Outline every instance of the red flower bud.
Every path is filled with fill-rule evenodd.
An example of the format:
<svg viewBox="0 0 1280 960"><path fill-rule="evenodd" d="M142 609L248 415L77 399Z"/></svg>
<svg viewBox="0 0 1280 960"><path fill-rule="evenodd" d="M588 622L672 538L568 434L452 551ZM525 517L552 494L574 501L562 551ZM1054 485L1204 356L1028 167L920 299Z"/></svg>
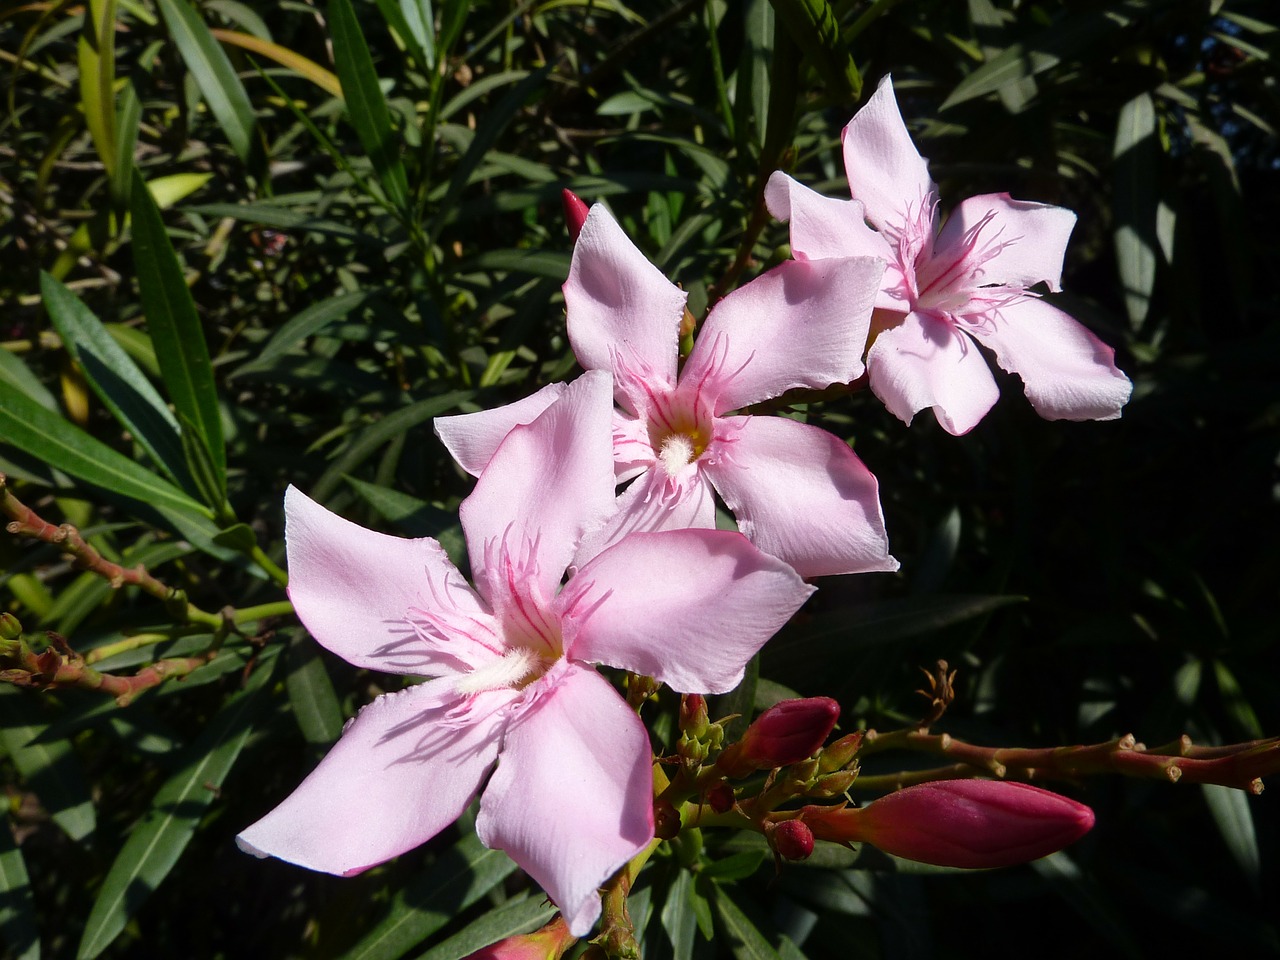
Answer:
<svg viewBox="0 0 1280 960"><path fill-rule="evenodd" d="M707 704L704 695L694 693L682 695L679 716L679 730L695 738L702 738L707 732L710 725Z"/></svg>
<svg viewBox="0 0 1280 960"><path fill-rule="evenodd" d="M722 781L709 789L706 795L706 803L715 813L722 814L732 809L735 803L735 794L733 789L729 784Z"/></svg>
<svg viewBox="0 0 1280 960"><path fill-rule="evenodd" d="M947 780L914 785L876 800L862 808L833 811L819 824L806 812L806 817L821 838L849 841L862 840L896 856L924 863L965 868L988 868L1012 865L1043 857L1076 841L1093 826L1094 816L1090 808L1058 794L1022 783L984 780Z"/></svg>
<svg viewBox="0 0 1280 960"><path fill-rule="evenodd" d="M807 759L823 744L839 717L840 707L837 701L824 697L781 701L761 714L748 728L739 742L730 746L722 754L716 765L728 776L743 776L756 770L779 767Z"/></svg>
<svg viewBox="0 0 1280 960"><path fill-rule="evenodd" d="M552 921L538 931L528 934L509 937L471 954L466 960L558 960L577 939L569 933L567 925L561 916L557 915Z"/></svg>
<svg viewBox="0 0 1280 960"><path fill-rule="evenodd" d="M653 805L654 833L657 838L667 840L672 839L680 833L681 825L681 818L679 813L670 801L662 797L654 798Z"/></svg>
<svg viewBox="0 0 1280 960"><path fill-rule="evenodd" d="M770 845L783 859L795 861L805 860L811 855L814 847L814 836L812 831L802 820L793 819L766 826L766 836Z"/></svg>
<svg viewBox="0 0 1280 960"><path fill-rule="evenodd" d="M579 197L565 188L562 192L562 199L568 231L572 240L576 241L587 218L589 208Z"/></svg>

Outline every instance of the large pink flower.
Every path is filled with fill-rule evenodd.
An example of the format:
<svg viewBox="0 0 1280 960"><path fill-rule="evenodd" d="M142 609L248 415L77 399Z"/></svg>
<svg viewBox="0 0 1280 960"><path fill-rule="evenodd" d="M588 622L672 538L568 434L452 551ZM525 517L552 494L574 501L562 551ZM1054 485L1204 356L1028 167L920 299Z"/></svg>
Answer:
<svg viewBox="0 0 1280 960"><path fill-rule="evenodd" d="M459 816L497 763L483 794L476 829L487 846L506 850L552 896L576 936L588 932L599 913L598 886L652 839L652 755L645 727L591 663L605 663L652 676L680 691L723 692L738 683L746 662L812 591L789 568L733 532L690 530L631 536L595 557L561 587L563 574L585 532L613 511L610 377L596 372L579 379L532 422L510 431L460 511L476 586L470 587L433 539L402 539L372 532L332 514L292 487L286 497L290 595L305 626L321 644L358 667L437 678L378 698L361 711L326 758L286 800L239 836L242 848L334 874L351 875L425 842Z"/></svg>
<svg viewBox="0 0 1280 960"><path fill-rule="evenodd" d="M889 556L876 480L847 445L825 430L784 417L733 415L734 411L799 387L820 389L860 377L871 308L885 267L881 260L849 257L827 262L788 261L733 292L712 309L682 370L678 361L678 338L687 296L643 256L602 205L593 206L577 239L565 292L568 334L580 364L588 370L611 370L615 385L614 453L618 482L635 481L620 495L618 514L584 541L576 562L584 562L628 532L715 527L713 487L736 516L740 530L760 548L792 565L803 576L894 570L898 562ZM463 468L477 475L505 431L535 415L565 388L557 383L509 407L436 420L436 430Z"/></svg>
<svg viewBox="0 0 1280 960"><path fill-rule="evenodd" d="M1008 194L981 195L962 200L939 230L937 190L903 123L888 76L843 130L844 159L853 201L824 197L777 171L765 191L770 212L790 221L792 251L797 259L810 262L850 256L878 256L889 261L877 307L866 364L872 390L896 416L909 424L916 412L930 406L944 428L957 436L975 427L998 397L998 387L971 337L993 350L1002 369L1019 374L1032 405L1045 419L1116 419L1131 393L1131 382L1114 365L1114 352L1076 320L1026 289L1041 281L1058 291L1067 241L1076 216L1065 208L1010 199Z"/></svg>

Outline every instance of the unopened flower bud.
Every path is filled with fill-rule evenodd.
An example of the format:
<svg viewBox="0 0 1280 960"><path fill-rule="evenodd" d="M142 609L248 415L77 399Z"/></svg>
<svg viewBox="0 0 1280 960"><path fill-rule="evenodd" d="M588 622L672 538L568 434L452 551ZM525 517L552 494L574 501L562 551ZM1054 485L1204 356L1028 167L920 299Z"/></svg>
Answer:
<svg viewBox="0 0 1280 960"><path fill-rule="evenodd" d="M876 800L861 809L844 809L833 815L831 824L812 824L820 837L847 841L861 840L898 857L937 865L967 868L987 868L1007 866L1041 858L1074 842L1092 827L1095 815L1088 807L1060 795L1022 783L984 780L946 780L911 786Z"/></svg>
<svg viewBox="0 0 1280 960"><path fill-rule="evenodd" d="M720 814L726 813L733 809L735 802L735 791L728 783L722 781L711 787L706 794L706 803L715 813Z"/></svg>
<svg viewBox="0 0 1280 960"><path fill-rule="evenodd" d="M845 768L853 759L861 747L864 735L862 731L855 731L835 741L823 749L820 758L820 772L828 773Z"/></svg>
<svg viewBox="0 0 1280 960"><path fill-rule="evenodd" d="M562 192L562 201L565 213L566 225L572 241L576 241L588 216L589 208L579 197L565 188Z"/></svg>
<svg viewBox="0 0 1280 960"><path fill-rule="evenodd" d="M558 960L578 939L570 934L567 925L562 917L558 915L549 924L532 933L509 937L488 946L470 955L466 960Z"/></svg>
<svg viewBox="0 0 1280 960"><path fill-rule="evenodd" d="M802 820L794 819L766 825L766 836L773 850L785 860L800 861L807 859L812 853L814 846L814 836L811 830Z"/></svg>
<svg viewBox="0 0 1280 960"><path fill-rule="evenodd" d="M8 612L0 613L0 639L7 640L18 640L22 635L23 629L21 623L15 616Z"/></svg>
<svg viewBox="0 0 1280 960"><path fill-rule="evenodd" d="M818 697L781 701L761 714L748 728L739 742L727 747L716 764L728 776L743 776L756 770L776 768L808 759L822 744L833 728L840 714L839 704L831 698Z"/></svg>
<svg viewBox="0 0 1280 960"><path fill-rule="evenodd" d="M681 701L679 719L679 727L681 731L695 738L701 738L705 736L710 726L706 701L703 695L694 693L683 695Z"/></svg>
<svg viewBox="0 0 1280 960"><path fill-rule="evenodd" d="M817 798L828 798L843 795L850 787L858 775L858 770L842 770L819 777L808 791L808 795Z"/></svg>

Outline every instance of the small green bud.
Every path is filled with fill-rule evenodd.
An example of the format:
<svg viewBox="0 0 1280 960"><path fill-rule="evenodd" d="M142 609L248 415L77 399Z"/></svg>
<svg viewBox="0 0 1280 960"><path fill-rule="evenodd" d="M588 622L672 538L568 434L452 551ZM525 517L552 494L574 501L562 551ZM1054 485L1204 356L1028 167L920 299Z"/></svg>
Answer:
<svg viewBox="0 0 1280 960"><path fill-rule="evenodd" d="M23 630L21 623L15 616L8 612L0 613L0 639L9 640L17 640L22 636Z"/></svg>

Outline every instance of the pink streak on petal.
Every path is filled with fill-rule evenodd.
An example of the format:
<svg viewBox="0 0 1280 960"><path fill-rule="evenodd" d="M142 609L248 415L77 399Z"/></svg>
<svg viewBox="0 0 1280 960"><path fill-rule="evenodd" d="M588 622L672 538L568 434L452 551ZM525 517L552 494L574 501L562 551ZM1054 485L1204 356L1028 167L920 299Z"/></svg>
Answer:
<svg viewBox="0 0 1280 960"><path fill-rule="evenodd" d="M623 372L615 368L614 355L632 356L652 369L661 380L673 385L676 378L678 335L687 296L646 259L602 205L593 206L574 247L569 277L564 285L567 331L576 356L585 369L611 370L620 380ZM618 383L618 399L623 400L622 383Z"/></svg>
<svg viewBox="0 0 1280 960"><path fill-rule="evenodd" d="M867 225L862 204L858 201L826 197L801 184L783 172L775 171L766 185L766 203L771 214L779 220L790 220L790 240L793 256L799 260L814 260L858 256L867 256L890 260L895 255L886 239Z"/></svg>
<svg viewBox="0 0 1280 960"><path fill-rule="evenodd" d="M676 530L630 535L582 567L556 598L569 657L598 662L652 676L681 692L720 693L733 688L741 680L746 662L791 616L814 590L783 562L756 549L740 533L716 530Z"/></svg>
<svg viewBox="0 0 1280 960"><path fill-rule="evenodd" d="M677 484L669 481L662 466L655 466L637 479L618 497L618 508L605 524L585 536L574 559L574 566L578 568L630 533L689 528L715 529L715 508L712 492L695 463L691 465Z"/></svg>
<svg viewBox="0 0 1280 960"><path fill-rule="evenodd" d="M496 757L506 719L502 705L519 695L512 690L488 695L482 710L459 721L448 678L379 697L360 712L325 758L289 797L236 838L242 849L260 856L273 856L307 868L338 875L352 875L422 844L455 820L468 805Z"/></svg>
<svg viewBox="0 0 1280 960"><path fill-rule="evenodd" d="M737 519L740 530L762 550L791 564L802 577L896 570L899 563L890 556L876 479L847 445L826 430L780 417L744 417L731 456L706 470L713 484Z"/></svg>
<svg viewBox="0 0 1280 960"><path fill-rule="evenodd" d="M943 428L953 435L962 435L972 429L998 399L998 389L981 353L972 340L960 333L947 321L912 312L901 324L881 332L868 353L867 364L871 389L892 413L908 425L917 411L931 407Z"/></svg>
<svg viewBox="0 0 1280 960"><path fill-rule="evenodd" d="M611 379L606 371L588 371L567 387L560 398L529 424L515 427L499 447L468 498L461 504L460 514L477 590L493 603L493 585L505 577L499 570L489 571L489 566L499 558L503 543L510 557L530 560L536 584L544 596L553 596L583 534L604 521L614 508Z"/></svg>
<svg viewBox="0 0 1280 960"><path fill-rule="evenodd" d="M553 383L542 388L533 394L513 403L472 413L434 418L433 429L458 464L471 475L478 477L490 460L501 442L514 427L531 422L564 392L566 383Z"/></svg>
<svg viewBox="0 0 1280 960"><path fill-rule="evenodd" d="M288 593L303 623L320 644L356 666L392 673L453 673L491 658L492 618L436 541L429 539L404 539L371 531L335 515L292 486L285 492L286 546L290 578ZM463 626L445 637L415 629L414 623L422 619L412 611L420 609Z"/></svg>
<svg viewBox="0 0 1280 960"><path fill-rule="evenodd" d="M621 483L641 474L656 462L656 457L648 431L647 423L643 420L625 413L620 410L615 410L613 420L614 456L615 479Z"/></svg>
<svg viewBox="0 0 1280 960"><path fill-rule="evenodd" d="M845 258L832 260L786 261L732 292L714 307L707 319L681 377L681 387L703 380L702 395L713 399L713 410L716 415L777 396L795 387L822 389L834 383L848 383L861 375L872 307L880 288L885 269L884 261L870 258Z"/></svg>
<svg viewBox="0 0 1280 960"><path fill-rule="evenodd" d="M652 840L652 754L645 726L605 680L589 668L565 662L542 680L548 686L509 726L497 769L485 790L476 826L480 839L491 848L504 850L541 885L562 912L575 936L587 935L600 913L599 886Z"/></svg>
<svg viewBox="0 0 1280 960"><path fill-rule="evenodd" d="M1113 350L1072 317L1043 300L1029 296L998 308L987 322L969 328L970 332L993 350L1002 369L1020 375L1028 397L1038 413L1046 419L1099 420L1117 419L1133 388L1127 376L1115 367Z"/></svg>
<svg viewBox="0 0 1280 960"><path fill-rule="evenodd" d="M906 128L897 105L890 76L885 76L874 93L842 131L845 166L853 198L865 204L867 219L877 228L906 223L936 189L928 173L925 160L919 155Z"/></svg>
<svg viewBox="0 0 1280 960"><path fill-rule="evenodd" d="M944 260L964 248L966 236L990 216L989 222L978 232L976 247L968 259L978 262L979 273L973 285L1004 285L1026 287L1042 281L1055 291L1060 289L1062 265L1068 240L1076 221L1076 215L1068 209L1051 205L1015 200L1003 193L971 197L963 201L953 210L940 232L935 244L935 256Z"/></svg>

